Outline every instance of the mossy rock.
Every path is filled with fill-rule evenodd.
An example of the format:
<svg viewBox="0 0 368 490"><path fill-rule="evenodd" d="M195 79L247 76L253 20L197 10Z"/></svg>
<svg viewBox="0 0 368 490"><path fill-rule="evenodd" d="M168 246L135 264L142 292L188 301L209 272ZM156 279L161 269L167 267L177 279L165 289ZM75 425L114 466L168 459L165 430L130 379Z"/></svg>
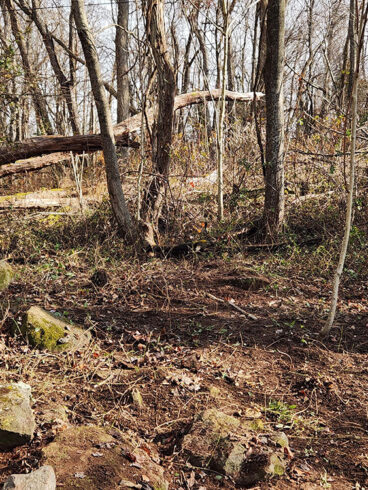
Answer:
<svg viewBox="0 0 368 490"><path fill-rule="evenodd" d="M21 327L21 331L31 345L40 349L44 349L55 352L77 350L84 347L90 342L91 338L90 332L84 330L68 323L64 320L36 306L32 306L27 312L25 316Z"/></svg>
<svg viewBox="0 0 368 490"><path fill-rule="evenodd" d="M31 405L31 386L21 382L0 385L0 450L8 450L21 445L27 444L32 440L35 427L35 421Z"/></svg>
<svg viewBox="0 0 368 490"><path fill-rule="evenodd" d="M128 431L122 432L115 429L111 430L95 426L83 426L71 428L59 433L53 442L43 449L43 463L52 465L56 471L58 485L62 486L64 490L98 490L102 488L120 488L119 483L123 480L138 486L143 474L149 479L149 485L155 490L168 490L168 484L164 477L164 469L155 461L159 461L158 454L154 447L150 446ZM138 467L131 465L132 461L136 461Z"/></svg>
<svg viewBox="0 0 368 490"><path fill-rule="evenodd" d="M4 290L8 287L12 280L14 274L13 271L12 267L5 260L1 260L0 263L0 292Z"/></svg>
<svg viewBox="0 0 368 490"><path fill-rule="evenodd" d="M258 438L257 434L264 431L264 423L258 416L259 412L254 410L254 419L250 417L251 410L246 410L247 418L234 417L212 408L200 414L195 421L189 433L184 437L182 448L191 463L196 466L206 467L229 476L235 481L237 486L244 487L252 485L268 476L276 476L284 473L286 465L283 455L283 451L275 447L279 437L273 432L266 437ZM281 441L285 442L284 436Z"/></svg>

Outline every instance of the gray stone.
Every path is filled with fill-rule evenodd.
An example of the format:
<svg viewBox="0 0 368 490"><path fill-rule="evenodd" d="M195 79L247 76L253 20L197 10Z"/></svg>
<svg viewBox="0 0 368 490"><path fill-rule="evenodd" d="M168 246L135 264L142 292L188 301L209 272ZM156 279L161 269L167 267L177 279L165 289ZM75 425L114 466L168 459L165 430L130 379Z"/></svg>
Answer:
<svg viewBox="0 0 368 490"><path fill-rule="evenodd" d="M43 466L37 470L28 474L15 474L10 476L3 486L3 490L56 490L56 480L55 473L52 467L48 465Z"/></svg>
<svg viewBox="0 0 368 490"><path fill-rule="evenodd" d="M203 468L207 467L231 477L237 485L243 488L254 484L268 475L273 476L283 474L286 465L284 459L282 450L275 448L275 440L277 436L258 438L257 434L264 431L264 426L255 409L254 418L250 418L251 411L247 411L247 419L236 418L212 408L202 412L194 423L190 432L184 437L182 448L192 464Z"/></svg>
<svg viewBox="0 0 368 490"><path fill-rule="evenodd" d="M35 421L33 412L31 408L31 387L21 382L17 383L13 383L0 385L0 449L5 450L9 450L17 446L23 445L28 443L32 440L35 427Z"/></svg>
<svg viewBox="0 0 368 490"><path fill-rule="evenodd" d="M36 306L32 306L27 312L22 325L21 331L27 338L31 345L40 349L45 349L51 351L73 351L84 347L90 342L91 336L89 332L70 324L66 321Z"/></svg>
<svg viewBox="0 0 368 490"><path fill-rule="evenodd" d="M9 285L12 279L13 275L13 271L11 267L5 260L1 260L0 263L0 291L5 290Z"/></svg>

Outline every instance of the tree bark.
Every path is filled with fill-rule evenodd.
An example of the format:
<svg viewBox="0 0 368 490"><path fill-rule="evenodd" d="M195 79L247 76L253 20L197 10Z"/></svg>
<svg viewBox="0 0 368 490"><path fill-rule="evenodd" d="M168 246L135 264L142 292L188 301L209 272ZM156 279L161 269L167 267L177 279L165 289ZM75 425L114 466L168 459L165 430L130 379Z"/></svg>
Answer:
<svg viewBox="0 0 368 490"><path fill-rule="evenodd" d="M128 61L128 32L129 10L130 2L117 0L118 11L115 41L116 51L116 65L117 87L117 123L121 122L129 117L130 98L129 94Z"/></svg>
<svg viewBox="0 0 368 490"><path fill-rule="evenodd" d="M27 172L39 170L56 164L61 162L70 160L70 153L54 153L50 155L44 155L40 157L37 157L19 161L19 162L1 166L0 169L0 178L6 177L12 175Z"/></svg>
<svg viewBox="0 0 368 490"><path fill-rule="evenodd" d="M175 74L169 58L165 32L163 0L144 0L143 4L145 17L147 38L148 38L157 69L158 89L158 111L153 130L152 161L155 175L152 179L148 189L144 205L144 220L152 223L156 223L160 214L167 182L169 171L173 126L175 93L176 91Z"/></svg>
<svg viewBox="0 0 368 490"><path fill-rule="evenodd" d="M283 83L284 61L285 10L285 0L269 0L267 14L267 50L264 74L266 93L266 147L265 180L264 224L266 234L272 237L279 232L284 220L284 106Z"/></svg>
<svg viewBox="0 0 368 490"><path fill-rule="evenodd" d="M83 50L86 61L99 119L101 134L101 143L103 150L105 164L107 183L111 205L115 216L119 226L128 238L133 238L135 234L130 214L126 204L119 173L113 128L110 111L103 85L99 61L94 42L88 23L83 0L72 0L72 9L79 37Z"/></svg>

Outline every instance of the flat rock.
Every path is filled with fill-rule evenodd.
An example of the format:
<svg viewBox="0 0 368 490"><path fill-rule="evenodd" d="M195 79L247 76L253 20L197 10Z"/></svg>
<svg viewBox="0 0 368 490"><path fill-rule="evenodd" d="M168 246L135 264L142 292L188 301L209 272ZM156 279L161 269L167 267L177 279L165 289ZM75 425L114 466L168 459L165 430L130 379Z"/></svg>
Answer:
<svg viewBox="0 0 368 490"><path fill-rule="evenodd" d="M0 449L5 450L9 450L15 447L29 443L32 440L35 427L35 421L33 412L31 408L31 386L20 382L18 383L13 383L0 385Z"/></svg>
<svg viewBox="0 0 368 490"><path fill-rule="evenodd" d="M168 484L164 477L164 471L160 463L158 454L154 446L148 444L129 431L122 432L115 429L110 430L94 426L82 426L71 428L60 432L52 443L43 449L43 461L55 468L58 484L65 490L92 490L125 488L119 485L122 481L130 482L132 488L152 488L156 490L168 490Z"/></svg>
<svg viewBox="0 0 368 490"><path fill-rule="evenodd" d="M80 349L84 347L90 342L91 338L90 332L86 331L79 327L69 324L66 320L48 312L37 306L32 306L27 312L21 327L21 331L27 338L30 344L36 348L59 352L62 351L72 351Z"/></svg>
<svg viewBox="0 0 368 490"><path fill-rule="evenodd" d="M56 480L55 473L52 467L48 465L43 466L37 470L28 474L15 474L10 476L3 486L3 490L56 490Z"/></svg>
<svg viewBox="0 0 368 490"><path fill-rule="evenodd" d="M275 441L275 434L265 436L263 423L260 418L248 419L237 418L226 414L215 409L208 409L201 414L194 423L189 433L184 437L182 448L189 460L193 465L214 470L229 476L234 480L237 486L246 487L254 484L263 479L268 475L272 476L284 474L286 465L283 451ZM257 437L261 431L263 437Z"/></svg>
<svg viewBox="0 0 368 490"><path fill-rule="evenodd" d="M0 291L5 290L9 285L13 277L13 272L12 268L9 263L4 260L0 260Z"/></svg>

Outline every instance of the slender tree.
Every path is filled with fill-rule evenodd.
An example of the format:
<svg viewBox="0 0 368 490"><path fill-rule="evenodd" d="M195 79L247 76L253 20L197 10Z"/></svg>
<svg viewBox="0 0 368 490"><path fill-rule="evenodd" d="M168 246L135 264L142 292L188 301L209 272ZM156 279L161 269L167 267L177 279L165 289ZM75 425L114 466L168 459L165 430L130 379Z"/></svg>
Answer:
<svg viewBox="0 0 368 490"><path fill-rule="evenodd" d="M321 331L321 336L324 337L328 336L335 320L340 282L343 272L349 241L351 229L354 203L355 176L356 170L356 158L355 154L356 150L358 99L358 87L360 59L368 13L368 7L365 0L361 1L360 12L358 12L357 4L355 0L350 0L349 31L350 57L350 67L352 74L349 78L349 92L350 99L348 112L351 112L351 134L350 165L349 188L347 198L344 235L342 240L338 264L335 273L332 290L330 308L328 317Z"/></svg>
<svg viewBox="0 0 368 490"><path fill-rule="evenodd" d="M102 145L105 162L106 173L108 189L112 208L118 224L127 237L133 238L135 233L130 214L126 204L119 173L113 129L110 110L102 80L100 65L93 37L89 27L84 5L84 0L72 0L72 8L75 22L87 65L92 89L96 105L100 125Z"/></svg>
<svg viewBox="0 0 368 490"><path fill-rule="evenodd" d="M272 237L279 232L284 220L284 96L283 92L284 82L284 61L285 45L284 41L285 31L285 10L286 0L269 0L267 11L267 49L264 73L266 97L266 149L264 223L266 233Z"/></svg>

